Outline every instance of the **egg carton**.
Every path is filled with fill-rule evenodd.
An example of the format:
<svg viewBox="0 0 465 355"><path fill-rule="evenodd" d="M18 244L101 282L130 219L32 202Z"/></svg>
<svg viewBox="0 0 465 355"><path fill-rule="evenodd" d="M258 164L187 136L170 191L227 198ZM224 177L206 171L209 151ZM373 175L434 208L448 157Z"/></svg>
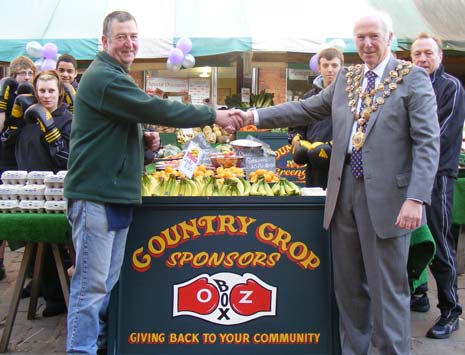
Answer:
<svg viewBox="0 0 465 355"><path fill-rule="evenodd" d="M0 198L3 200L14 200L19 199L19 190L22 185L4 184L0 186Z"/></svg>
<svg viewBox="0 0 465 355"><path fill-rule="evenodd" d="M61 174L63 175L51 175L44 178L44 183L46 187L51 188L63 188L64 184L64 179L65 175Z"/></svg>
<svg viewBox="0 0 465 355"><path fill-rule="evenodd" d="M27 179L27 171L17 170L7 170L2 173L1 178L3 184L16 184L23 185L26 183Z"/></svg>
<svg viewBox="0 0 465 355"><path fill-rule="evenodd" d="M44 212L44 202L42 199L41 201L35 200L23 200L19 202L19 208L21 212L40 213Z"/></svg>
<svg viewBox="0 0 465 355"><path fill-rule="evenodd" d="M46 213L63 213L66 211L67 207L67 202L65 201L56 201L50 200L52 201L46 201L44 205L44 206Z"/></svg>
<svg viewBox="0 0 465 355"><path fill-rule="evenodd" d="M51 171L29 171L27 177L27 184L44 184L44 181L45 177L50 176L55 174Z"/></svg>
<svg viewBox="0 0 465 355"><path fill-rule="evenodd" d="M46 187L44 192L45 200L50 201L63 201L64 199L63 192L64 188L52 188Z"/></svg>
<svg viewBox="0 0 465 355"><path fill-rule="evenodd" d="M0 211L3 213L14 213L19 211L19 202L16 198L16 200L0 200Z"/></svg>
<svg viewBox="0 0 465 355"><path fill-rule="evenodd" d="M67 172L67 170L61 170L57 172L56 175L57 176L64 176L62 177L66 176Z"/></svg>
<svg viewBox="0 0 465 355"><path fill-rule="evenodd" d="M29 184L31 185L25 185L20 187L19 190L19 195L21 200L44 200L45 185L33 184Z"/></svg>

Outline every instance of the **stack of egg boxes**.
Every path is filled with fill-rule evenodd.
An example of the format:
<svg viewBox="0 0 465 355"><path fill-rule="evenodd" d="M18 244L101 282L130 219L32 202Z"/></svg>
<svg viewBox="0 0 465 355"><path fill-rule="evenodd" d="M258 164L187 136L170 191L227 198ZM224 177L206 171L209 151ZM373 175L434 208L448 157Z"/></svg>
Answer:
<svg viewBox="0 0 465 355"><path fill-rule="evenodd" d="M50 171L6 171L0 176L4 185L0 185L0 211L13 213L17 212L28 213L64 213L66 210L66 202L63 196L63 184L66 171L60 171L56 174Z"/></svg>

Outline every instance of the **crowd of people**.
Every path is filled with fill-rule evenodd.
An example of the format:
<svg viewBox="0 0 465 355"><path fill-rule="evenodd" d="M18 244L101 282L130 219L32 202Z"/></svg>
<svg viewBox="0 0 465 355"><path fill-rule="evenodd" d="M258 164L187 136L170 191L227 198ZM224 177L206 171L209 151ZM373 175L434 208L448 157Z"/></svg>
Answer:
<svg viewBox="0 0 465 355"><path fill-rule="evenodd" d="M102 49L84 73L78 85L76 59L66 54L58 58L56 70L38 72L31 59L21 56L10 62L10 77L2 80L0 87L0 170L67 170L64 193L68 203L67 216L71 226L75 257L68 310L65 305L52 256L46 256L45 276L41 282L41 293L46 300L45 317L67 312L67 354L106 354L107 318L110 293L119 278L133 206L141 203L140 176L143 170L144 148L155 151L161 143L157 132L142 132L143 124L154 124L181 128L217 124L232 132L250 123L262 128L289 127L289 139L296 162L307 164L307 186L318 186L327 189L323 227L331 231L335 296L338 305L342 354L369 354L373 343L381 354L410 354L410 311L429 311L426 283L412 293L406 271L411 232L427 222L438 248L430 268L438 287L440 317L427 333L430 338L446 338L459 327L458 317L463 311L458 299L454 238L450 232L453 183L456 178L465 112L465 93L459 81L443 71L441 41L422 32L412 45L411 56L413 63L399 60L391 53L392 21L386 14L375 12L363 15L355 21L353 32L355 44L362 63L345 68L343 53L334 47L323 50L317 55L321 76L315 82L315 87L302 100L245 112L240 110L215 110L209 107L171 102L146 94L128 74L137 53L139 44L137 20L128 12L116 11L107 15L103 22ZM4 277L3 242L0 251L0 279ZM22 293L28 297L27 286Z"/></svg>

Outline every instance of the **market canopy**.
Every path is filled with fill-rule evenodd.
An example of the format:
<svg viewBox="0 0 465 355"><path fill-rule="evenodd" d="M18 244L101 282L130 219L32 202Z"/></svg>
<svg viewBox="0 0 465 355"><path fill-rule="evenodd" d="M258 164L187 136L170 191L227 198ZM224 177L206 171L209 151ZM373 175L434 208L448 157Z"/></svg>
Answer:
<svg viewBox="0 0 465 355"><path fill-rule="evenodd" d="M406 49L419 31L425 31L438 36L444 41L446 49L465 51L465 27L462 22L465 17L465 0L286 0L282 1L260 0L166 0L162 1L144 0L23 0L7 2L0 14L0 61L8 62L18 55L26 54L26 44L33 40L43 45L49 42L56 44L60 53L68 53L80 60L93 59L99 48L103 18L110 12L116 10L127 10L137 18L140 38L140 50L137 58L166 58L178 39L185 36L193 42L192 53L195 57L237 52L281 52L314 53L331 40L342 39L346 44L345 52L355 52L352 37L353 20L370 6L389 12L393 18L397 45Z"/></svg>

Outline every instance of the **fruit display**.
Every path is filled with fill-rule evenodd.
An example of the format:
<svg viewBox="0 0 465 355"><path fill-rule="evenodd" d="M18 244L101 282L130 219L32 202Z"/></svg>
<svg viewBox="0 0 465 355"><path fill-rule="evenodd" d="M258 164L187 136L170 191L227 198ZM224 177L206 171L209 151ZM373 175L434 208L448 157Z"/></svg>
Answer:
<svg viewBox="0 0 465 355"><path fill-rule="evenodd" d="M142 196L291 196L300 195L300 187L285 178L277 176L274 172L263 169L259 169L249 174L249 179L246 178L243 169L238 167L224 167L220 166L215 169L209 169L204 165L199 165L196 169L192 178L189 178L179 171L167 166L164 170L154 172L153 174L144 174L142 178Z"/></svg>
<svg viewBox="0 0 465 355"><path fill-rule="evenodd" d="M216 168L221 166L226 168L233 167L241 167L244 157L236 154L234 151L231 151L227 153L211 153L210 156L211 161L212 165Z"/></svg>
<svg viewBox="0 0 465 355"><path fill-rule="evenodd" d="M227 132L221 127L215 124L211 126L208 125L203 127L198 127L186 129L176 129L176 141L181 145L186 143L199 134L203 135L208 143L212 145L218 143L222 144L227 143L235 139L235 135Z"/></svg>

